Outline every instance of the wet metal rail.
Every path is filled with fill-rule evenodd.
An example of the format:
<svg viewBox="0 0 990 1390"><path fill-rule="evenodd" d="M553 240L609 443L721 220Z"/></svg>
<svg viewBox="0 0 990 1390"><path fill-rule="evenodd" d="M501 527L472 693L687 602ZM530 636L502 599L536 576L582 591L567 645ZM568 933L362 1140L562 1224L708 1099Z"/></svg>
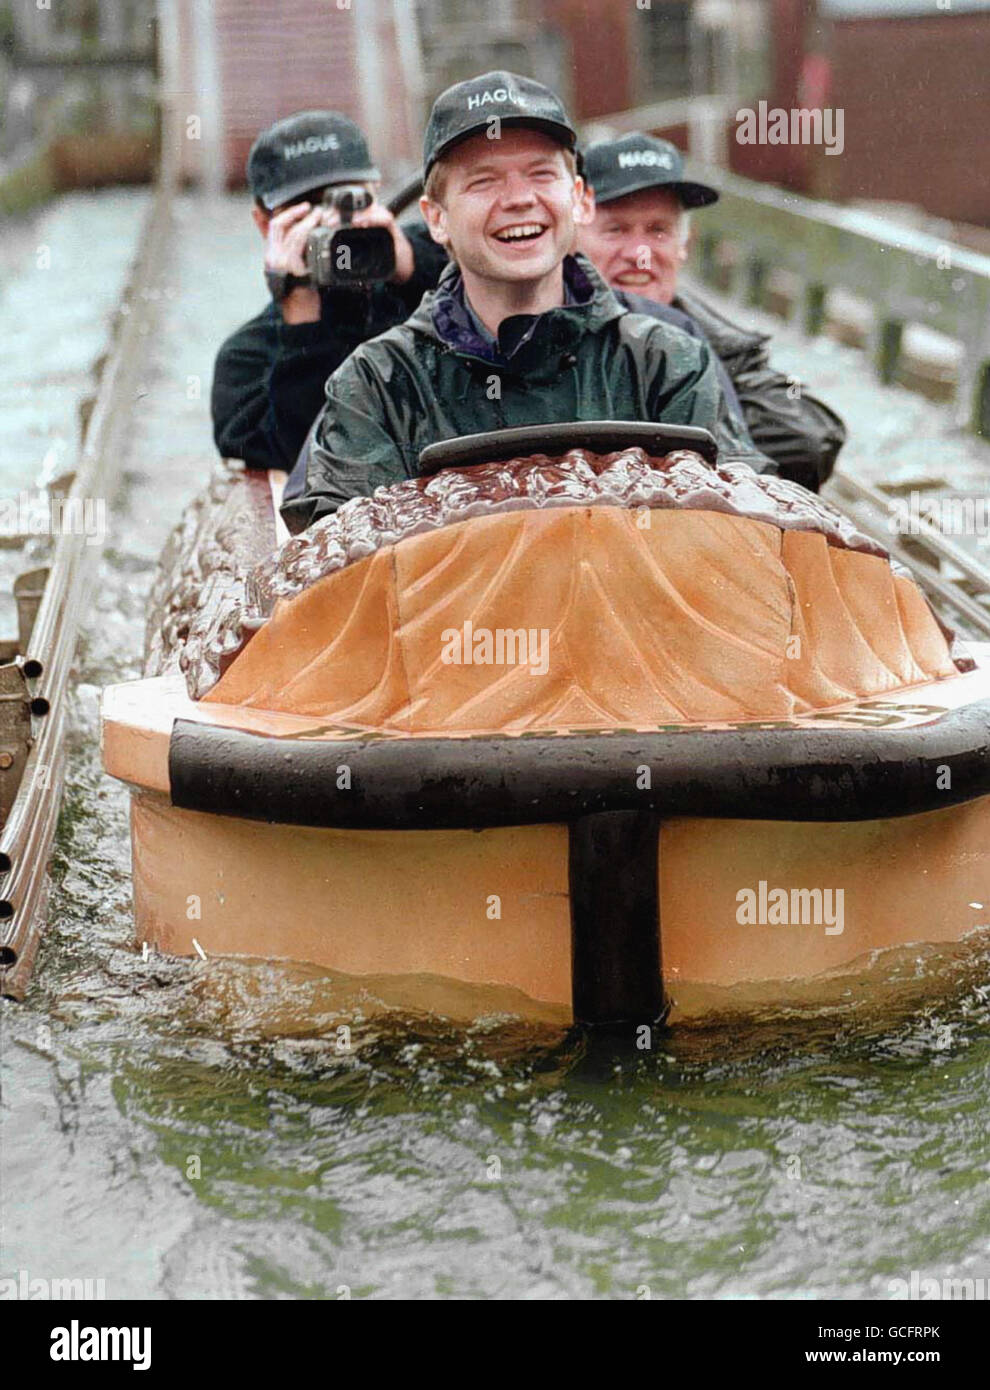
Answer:
<svg viewBox="0 0 990 1390"><path fill-rule="evenodd" d="M897 511L891 499L875 487L856 479L840 468L835 471L828 485L827 496L866 534L886 548L891 555L909 569L936 609L950 625L960 628L965 635L990 641L990 568L982 564L927 519L920 516L908 536L904 536L898 525Z"/></svg>
<svg viewBox="0 0 990 1390"><path fill-rule="evenodd" d="M16 657L0 670L9 674L0 686L0 697L31 720L22 740L29 748L14 800L0 834L0 994L21 999L28 985L46 916L48 863L57 822L64 779L64 744L66 696L80 623L86 613L101 547L78 528L64 528L54 540L49 568L32 576L36 589L45 580L35 612L26 606ZM63 515L82 514L86 499L111 498L119 481L117 470L158 297L155 291L167 249L171 206L176 184L175 160L167 153L177 148L169 109L163 114L163 155L155 191L140 237L139 250L117 315L112 342L100 374L95 401L84 430L79 463L68 488ZM7 716L6 732L17 716Z"/></svg>

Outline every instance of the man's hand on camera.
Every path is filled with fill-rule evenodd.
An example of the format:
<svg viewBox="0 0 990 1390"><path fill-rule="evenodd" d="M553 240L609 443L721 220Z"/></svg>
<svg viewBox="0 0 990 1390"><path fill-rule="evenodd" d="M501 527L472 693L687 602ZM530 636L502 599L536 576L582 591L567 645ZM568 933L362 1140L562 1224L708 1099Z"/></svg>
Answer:
<svg viewBox="0 0 990 1390"><path fill-rule="evenodd" d="M313 205L304 201L277 212L270 220L267 237L265 270L274 274L301 276L307 275L306 246L310 233L320 225L334 230L342 224L337 209ZM414 257L411 244L388 207L375 201L371 206L356 213L351 224L356 227L384 227L391 233L395 254L395 269L390 279L397 284L407 282L414 273ZM279 306L286 323L318 322L321 317L321 299L319 290L312 287L295 287L281 300Z"/></svg>
<svg viewBox="0 0 990 1390"><path fill-rule="evenodd" d="M306 245L310 232L324 220L322 207L314 207L306 201L290 206L272 216L268 229L266 244L265 270L276 274L302 276L307 274ZM319 290L308 286L294 287L278 304L285 323L318 322L321 317L321 303Z"/></svg>
<svg viewBox="0 0 990 1390"><path fill-rule="evenodd" d="M385 204L376 201L368 207L354 214L352 225L356 227L385 227L391 232L395 254L395 270L389 278L393 283L405 283L412 277L414 270L414 256L411 244L392 213Z"/></svg>

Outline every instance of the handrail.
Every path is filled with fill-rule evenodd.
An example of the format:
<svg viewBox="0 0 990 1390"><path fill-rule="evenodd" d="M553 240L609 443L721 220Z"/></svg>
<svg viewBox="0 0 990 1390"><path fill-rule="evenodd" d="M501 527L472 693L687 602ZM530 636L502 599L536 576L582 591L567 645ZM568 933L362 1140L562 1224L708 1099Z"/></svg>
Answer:
<svg viewBox="0 0 990 1390"><path fill-rule="evenodd" d="M907 543L897 534L895 512L891 499L874 487L855 478L844 469L837 468L827 483L827 491L860 531L886 548L892 557L902 563L937 608L953 621L963 620L969 632L983 640L990 640L990 608L979 597L990 598L990 571L927 520L920 518L917 531L911 534Z"/></svg>
<svg viewBox="0 0 990 1390"><path fill-rule="evenodd" d="M902 226L871 211L816 200L693 161L691 174L717 187L721 197L698 218L695 263L700 278L711 283L716 280L719 246L731 242L741 250L742 291L753 305L759 302L767 274L774 269L787 270L802 282L800 316L807 334L818 334L824 326L828 291L845 290L870 302L876 311L872 351L877 378L886 383L896 378L905 325L923 324L960 342L963 354L956 396L956 423L990 439L990 258L930 234ZM718 115L717 98L683 98L613 113L589 123L590 133L598 137L636 130L659 131L686 124L690 129L709 101L713 117Z"/></svg>
<svg viewBox="0 0 990 1390"><path fill-rule="evenodd" d="M719 187L720 201L707 208L699 224L698 261L701 278L713 281L720 243L735 243L742 253L745 287L751 302L758 302L766 275L772 268L788 271L801 281L801 316L806 333L817 334L824 327L828 291L844 289L870 302L875 308L873 351L875 371L883 383L895 380L905 325L917 322L959 340L963 353L956 402L956 422L990 438L990 258L860 209L831 205L700 165L696 173Z"/></svg>

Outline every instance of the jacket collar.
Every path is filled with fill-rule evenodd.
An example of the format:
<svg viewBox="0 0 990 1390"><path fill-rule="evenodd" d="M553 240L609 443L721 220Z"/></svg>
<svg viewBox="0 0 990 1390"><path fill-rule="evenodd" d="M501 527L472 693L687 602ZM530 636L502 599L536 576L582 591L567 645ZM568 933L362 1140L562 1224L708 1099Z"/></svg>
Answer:
<svg viewBox="0 0 990 1390"><path fill-rule="evenodd" d="M548 366L556 367L558 357L572 351L588 332L597 332L626 311L585 256L566 256L562 265L569 303L537 315L514 315L501 323L497 345L487 340L476 328L465 300L463 281L458 265L452 263L444 270L436 290L426 296L408 323L410 327L432 337L457 354L521 373L545 375Z"/></svg>

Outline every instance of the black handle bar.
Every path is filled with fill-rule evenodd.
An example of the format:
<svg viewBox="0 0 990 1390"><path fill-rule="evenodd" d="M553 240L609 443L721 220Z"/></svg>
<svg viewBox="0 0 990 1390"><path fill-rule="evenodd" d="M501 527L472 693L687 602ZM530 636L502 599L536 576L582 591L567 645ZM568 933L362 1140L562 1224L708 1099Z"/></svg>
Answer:
<svg viewBox="0 0 990 1390"><path fill-rule="evenodd" d="M636 446L653 455L662 456L676 449L693 450L711 464L717 463L717 447L713 435L704 428L647 422L587 421L535 425L479 433L437 442L423 449L418 459L420 475L430 475L448 467L464 467L488 461L500 461L540 453L557 456L573 448L586 448L601 454Z"/></svg>

